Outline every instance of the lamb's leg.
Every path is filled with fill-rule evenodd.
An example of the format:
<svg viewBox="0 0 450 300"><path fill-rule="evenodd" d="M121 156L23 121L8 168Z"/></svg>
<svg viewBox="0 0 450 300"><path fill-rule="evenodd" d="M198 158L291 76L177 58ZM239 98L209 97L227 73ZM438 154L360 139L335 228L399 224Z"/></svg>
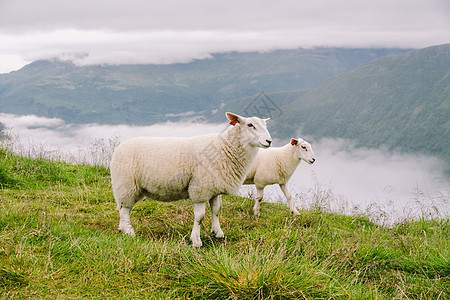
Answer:
<svg viewBox="0 0 450 300"><path fill-rule="evenodd" d="M295 207L293 202L292 197L288 188L287 184L280 184L280 187L287 199L288 205L291 212L294 216L300 215L299 214L299 213Z"/></svg>
<svg viewBox="0 0 450 300"><path fill-rule="evenodd" d="M260 203L262 200L263 199L264 187L262 188L257 188L257 195L255 201L254 208L253 206L254 215L259 217L260 215Z"/></svg>
<svg viewBox="0 0 450 300"><path fill-rule="evenodd" d="M211 231L212 233L216 233L216 237L219 238L223 238L224 236L223 232L220 227L219 218L219 213L222 207L222 197L223 196L219 195L215 197L210 199L209 202L211 210Z"/></svg>
<svg viewBox="0 0 450 300"><path fill-rule="evenodd" d="M128 234L132 236L136 235L130 221L131 208L120 207L119 210L120 217L119 230L125 234Z"/></svg>
<svg viewBox="0 0 450 300"><path fill-rule="evenodd" d="M193 203L194 217L194 223L190 238L192 242L194 247L200 247L203 245L202 244L200 236L200 225L204 217L205 213L205 202L201 203Z"/></svg>

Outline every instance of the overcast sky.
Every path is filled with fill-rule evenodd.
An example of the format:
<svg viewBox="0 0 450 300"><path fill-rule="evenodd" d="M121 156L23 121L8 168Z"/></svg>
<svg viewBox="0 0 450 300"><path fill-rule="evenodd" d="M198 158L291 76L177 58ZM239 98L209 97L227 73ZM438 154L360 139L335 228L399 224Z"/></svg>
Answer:
<svg viewBox="0 0 450 300"><path fill-rule="evenodd" d="M0 0L0 73L16 70L36 59L57 57L74 60L78 64L170 63L210 57L211 53L234 51L270 51L276 49L293 49L301 47L387 47L420 48L450 42L450 0L297 0L226 0L166 0L162 1L118 0Z"/></svg>

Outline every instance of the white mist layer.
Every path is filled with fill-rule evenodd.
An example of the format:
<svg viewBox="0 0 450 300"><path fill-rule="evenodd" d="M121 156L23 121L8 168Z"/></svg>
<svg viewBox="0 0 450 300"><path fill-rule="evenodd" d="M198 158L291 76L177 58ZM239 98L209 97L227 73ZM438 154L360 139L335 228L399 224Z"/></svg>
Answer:
<svg viewBox="0 0 450 300"><path fill-rule="evenodd" d="M450 183L444 174L443 163L436 158L424 155L393 153L378 149L356 149L350 141L336 139L324 139L311 143L316 156L316 161L312 166L302 161L289 182L289 186L297 207L302 208L310 208L316 206L332 211L350 214L366 213L376 222L388 224L412 217L438 218L450 216ZM264 201L287 203L285 198L278 186L270 186L265 189ZM241 188L241 195L256 194L256 189L251 186Z"/></svg>
<svg viewBox="0 0 450 300"><path fill-rule="evenodd" d="M302 161L289 182L289 186L298 208L306 208L319 207L326 210L350 214L365 213L378 223L389 224L413 217L440 218L450 216L450 184L443 174L443 163L436 158L423 155L392 153L382 149L356 149L350 141L335 139L322 139L311 143L316 156L316 161L312 166ZM52 119L33 116L19 116L0 113L0 122L4 124L6 134L11 137L7 143L15 153L32 157L41 157L73 163L101 164L108 165L114 149L120 142L136 136L189 136L220 132L228 126L225 119L223 124L179 123L168 122L149 126L107 125L90 124L82 125L67 124L62 119ZM278 186L270 186L265 189L264 201L287 204ZM255 195L255 186L243 186L240 191L241 196ZM275 146L281 146L289 141L278 141ZM264 206L260 215L264 216Z"/></svg>

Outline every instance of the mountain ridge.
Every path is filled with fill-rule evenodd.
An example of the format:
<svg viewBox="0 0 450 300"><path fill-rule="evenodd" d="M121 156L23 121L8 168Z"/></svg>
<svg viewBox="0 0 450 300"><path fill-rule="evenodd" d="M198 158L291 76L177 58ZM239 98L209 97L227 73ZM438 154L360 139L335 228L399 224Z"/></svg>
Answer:
<svg viewBox="0 0 450 300"><path fill-rule="evenodd" d="M69 62L55 60L34 62L17 71L6 74L0 74L0 111L17 114L33 114L46 117L58 117L72 123L94 123L110 124L129 123L137 125L147 125L167 120L166 114L178 114L188 111L210 111L230 100L255 94L263 90L267 92L307 89L316 87L331 77L348 71L360 64L381 56L406 51L401 49L355 49L322 48L316 49L279 50L268 53L231 53L215 54L212 59L198 60L183 64L159 65L86 66L78 67Z"/></svg>

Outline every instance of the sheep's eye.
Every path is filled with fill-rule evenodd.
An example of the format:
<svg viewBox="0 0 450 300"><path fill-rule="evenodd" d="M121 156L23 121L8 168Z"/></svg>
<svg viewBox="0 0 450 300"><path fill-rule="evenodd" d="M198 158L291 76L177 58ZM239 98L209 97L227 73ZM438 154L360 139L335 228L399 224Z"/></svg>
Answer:
<svg viewBox="0 0 450 300"><path fill-rule="evenodd" d="M305 150L307 150L306 146L300 146Z"/></svg>
<svg viewBox="0 0 450 300"><path fill-rule="evenodd" d="M256 129L254 125L251 123L250 124L249 122L248 127Z"/></svg>

